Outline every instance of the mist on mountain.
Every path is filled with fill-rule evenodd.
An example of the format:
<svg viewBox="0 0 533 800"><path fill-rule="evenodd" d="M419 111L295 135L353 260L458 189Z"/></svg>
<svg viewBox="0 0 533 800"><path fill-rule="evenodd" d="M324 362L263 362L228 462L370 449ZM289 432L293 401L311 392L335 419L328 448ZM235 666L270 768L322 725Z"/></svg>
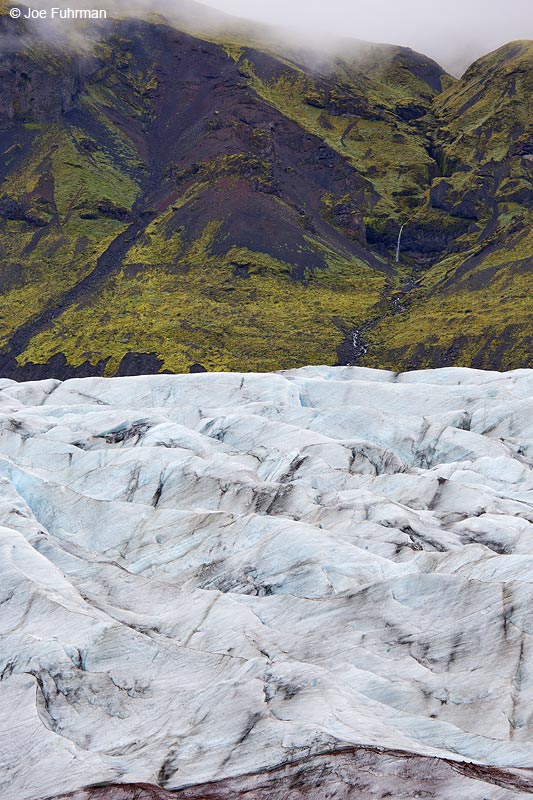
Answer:
<svg viewBox="0 0 533 800"><path fill-rule="evenodd" d="M504 4L498 0L475 0L465 3L460 0L451 0L445 4L420 0L364 0L354 3L349 0L332 0L326 4L321 0L273 0L266 4L261 0L211 0L205 3L187 0L99 0L91 6L105 8L110 16L164 17L181 28L189 28L196 33L212 33L216 31L233 31L252 39L283 46L288 49L303 48L313 52L336 52L350 47L356 49L359 41L387 43L409 47L427 55L442 65L451 75L460 76L474 60L512 40L533 38L533 14L530 0L510 0ZM73 24L39 20L33 27L42 36L77 41ZM74 8L87 5L83 0L75 0L68 5ZM39 3L40 8L55 5L51 0Z"/></svg>
<svg viewBox="0 0 533 800"><path fill-rule="evenodd" d="M510 0L504 3L499 0L451 0L445 3L429 0L332 0L326 3L322 0L270 0L267 4L261 0L209 0L210 6L229 13L290 29L295 39L302 41L310 37L319 38L329 34L407 46L424 53L440 63L452 74L459 75L478 57L514 39L533 38L533 12L530 0ZM176 5L176 0L168 0L169 7Z"/></svg>

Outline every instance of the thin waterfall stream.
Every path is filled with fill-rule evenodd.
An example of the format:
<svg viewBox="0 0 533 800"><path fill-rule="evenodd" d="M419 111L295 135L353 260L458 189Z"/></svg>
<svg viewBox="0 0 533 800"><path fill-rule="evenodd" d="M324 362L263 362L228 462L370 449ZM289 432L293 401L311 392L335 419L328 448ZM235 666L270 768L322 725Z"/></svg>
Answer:
<svg viewBox="0 0 533 800"><path fill-rule="evenodd" d="M405 226L405 223L401 225L399 232L396 251L396 263L399 263L400 257L400 250L402 233Z"/></svg>

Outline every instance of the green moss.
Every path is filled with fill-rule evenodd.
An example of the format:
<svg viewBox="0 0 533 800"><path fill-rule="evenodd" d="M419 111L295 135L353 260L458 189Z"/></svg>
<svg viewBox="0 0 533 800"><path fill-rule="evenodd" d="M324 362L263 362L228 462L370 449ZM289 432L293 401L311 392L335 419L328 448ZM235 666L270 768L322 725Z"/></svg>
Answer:
<svg viewBox="0 0 533 800"><path fill-rule="evenodd" d="M37 335L21 358L21 363L47 361L55 352L64 352L70 364L77 364L89 358L93 363L110 355L108 370L111 375L125 353L130 351L155 352L162 358L166 369L182 371L197 360L211 370L268 370L316 362L334 363L343 335L338 326L338 319L345 320L347 326L354 325L368 315L383 291L385 279L360 262L347 262L328 252L329 269L310 275L306 286L289 278L290 266L268 256L241 248L232 248L223 258L212 255L209 249L219 223L213 221L183 255L181 263L188 268L180 270L161 270L144 261L142 271L124 267L87 306L68 309L55 323L53 328ZM246 264L247 277L237 277L235 269Z"/></svg>
<svg viewBox="0 0 533 800"><path fill-rule="evenodd" d="M532 226L524 237L524 230L507 240L507 248L481 250L478 264L470 270L461 271L464 260L456 255L448 257L425 274L419 288L407 301L407 310L400 314L385 316L369 336L370 346L363 363L384 368L405 369L413 365L419 367L433 367L437 364L472 365L505 369L533 366L533 353L528 342L531 336L531 298L533 290L533 277L529 264L533 247Z"/></svg>
<svg viewBox="0 0 533 800"><path fill-rule="evenodd" d="M172 230L169 224L173 214L173 209L169 209L146 227L142 237L129 249L122 261L126 266L136 264L159 266L171 266L177 263L182 247L182 239L181 232Z"/></svg>
<svg viewBox="0 0 533 800"><path fill-rule="evenodd" d="M100 201L107 200L130 209L138 192L138 187L132 179L118 169L105 151L81 152L77 144L84 134L76 129L66 129L58 124L37 126L30 154L20 167L11 172L9 179L9 194L18 199L23 199L39 191L40 184L49 180L53 187L53 200L61 222L79 210L95 207Z"/></svg>
<svg viewBox="0 0 533 800"><path fill-rule="evenodd" d="M332 93L326 102L323 90L318 87L312 77L295 69L287 69L279 76L268 82L260 80L253 71L253 67L248 63L246 73L252 86L261 97L297 123L305 130L323 140L332 148L348 160L372 185L381 198L376 205L374 200L363 210L368 216L405 216L406 209L423 202L433 162L427 151L428 141L398 118L392 118L393 104L390 108L390 116L382 119L367 119L363 117L339 115L326 108L326 104L335 106L341 100ZM376 87L370 87L370 92L366 95L372 108L373 93L377 91ZM383 105L383 96L378 102Z"/></svg>
<svg viewBox="0 0 533 800"><path fill-rule="evenodd" d="M3 238L9 245L4 251L2 261L4 276L8 268L11 279L3 293L2 302L3 313L0 319L0 345L4 345L11 334L28 320L41 313L58 299L62 293L73 286L93 269L97 259L125 226L113 220L100 220L97 225L80 223L60 229L51 229L39 242L32 252L22 263L15 260L22 245L30 243L36 231L28 232L27 223L13 221L4 224ZM80 249L81 239L84 245Z"/></svg>
<svg viewBox="0 0 533 800"><path fill-rule="evenodd" d="M513 42L482 58L469 68L460 81L437 98L434 106L436 115L442 126L440 134L444 142L445 161L453 168L457 164L474 164L478 161L483 164L493 161L500 161L508 155L513 139L517 139L529 128L532 108L530 99L533 93L533 71L530 66L533 58L533 42Z"/></svg>
<svg viewBox="0 0 533 800"><path fill-rule="evenodd" d="M241 45L227 42L222 45L225 52L231 59L237 63L241 58L245 48Z"/></svg>

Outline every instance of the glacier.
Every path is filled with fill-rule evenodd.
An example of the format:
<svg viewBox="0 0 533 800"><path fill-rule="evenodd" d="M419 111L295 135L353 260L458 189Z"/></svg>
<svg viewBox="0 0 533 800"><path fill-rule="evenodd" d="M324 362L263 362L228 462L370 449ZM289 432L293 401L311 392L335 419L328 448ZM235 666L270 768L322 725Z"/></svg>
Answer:
<svg viewBox="0 0 533 800"><path fill-rule="evenodd" d="M0 797L5 800L156 800L160 799L335 800L420 797L447 800L509 800L533 795L533 369L502 373L453 368L399 374L355 367L309 367L270 374L205 374L33 381L0 380Z"/></svg>

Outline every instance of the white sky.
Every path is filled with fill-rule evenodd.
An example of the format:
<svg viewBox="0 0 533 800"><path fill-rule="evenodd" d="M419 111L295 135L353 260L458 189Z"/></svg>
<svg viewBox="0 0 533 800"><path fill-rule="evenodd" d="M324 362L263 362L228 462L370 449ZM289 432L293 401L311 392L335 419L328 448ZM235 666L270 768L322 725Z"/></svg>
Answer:
<svg viewBox="0 0 533 800"><path fill-rule="evenodd" d="M302 30L321 31L367 40L406 45L425 53L441 63L445 67L457 73L478 57L513 39L533 39L533 0L202 0L205 4L238 16Z"/></svg>

